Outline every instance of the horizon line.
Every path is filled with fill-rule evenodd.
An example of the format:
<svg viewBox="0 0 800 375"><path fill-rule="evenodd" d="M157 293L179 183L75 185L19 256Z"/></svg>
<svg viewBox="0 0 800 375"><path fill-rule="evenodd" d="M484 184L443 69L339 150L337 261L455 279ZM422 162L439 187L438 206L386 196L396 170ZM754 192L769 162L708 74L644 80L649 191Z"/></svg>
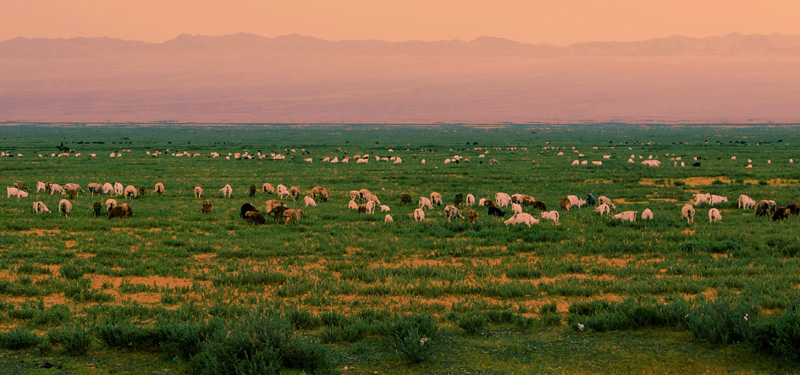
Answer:
<svg viewBox="0 0 800 375"><path fill-rule="evenodd" d="M418 42L428 43L449 42L462 42L469 43L484 39L497 39L524 45L547 45L557 47L567 47L584 44L599 43L635 43L656 40L676 38L685 38L698 40L734 36L746 37L751 36L779 36L796 37L800 35L785 34L776 32L765 34L742 34L736 31L732 31L725 34L696 37L679 34L653 38L622 41L623 40L598 40L578 42L567 44L555 44L547 42L528 43L502 37L483 35L469 40L459 39L445 39L427 40L413 39L397 41L391 41L379 39L324 39L319 37L297 33L291 33L273 36L266 36L249 32L238 32L229 34L213 35L182 33L172 38L159 42L153 42L104 36L49 37L32 37L20 36L0 41L2 43L20 39L27 40L69 40L92 39L108 39L126 42L132 42L150 44L162 44L177 40L183 37L202 38L221 38L242 35L254 36L266 39L276 39L290 37L297 37L310 38L322 41L331 42L379 42L395 44Z"/></svg>

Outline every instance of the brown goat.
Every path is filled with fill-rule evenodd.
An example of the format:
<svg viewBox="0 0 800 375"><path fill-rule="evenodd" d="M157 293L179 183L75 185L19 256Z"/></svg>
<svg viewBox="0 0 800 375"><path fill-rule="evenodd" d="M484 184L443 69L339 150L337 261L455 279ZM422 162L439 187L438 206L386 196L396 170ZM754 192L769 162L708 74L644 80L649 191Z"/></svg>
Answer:
<svg viewBox="0 0 800 375"><path fill-rule="evenodd" d="M263 214L257 211L248 211L246 214L246 219L248 224L262 225L266 224L266 219Z"/></svg>
<svg viewBox="0 0 800 375"><path fill-rule="evenodd" d="M283 215L286 219L284 224L286 225L299 221L303 214L303 210L299 209L295 210L296 209L286 209L288 210L284 211Z"/></svg>
<svg viewBox="0 0 800 375"><path fill-rule="evenodd" d="M467 213L467 216L470 222L474 222L478 217L478 213L474 210L470 209Z"/></svg>
<svg viewBox="0 0 800 375"><path fill-rule="evenodd" d="M210 212L213 206L210 200L207 199L203 201L202 206L202 213L207 214Z"/></svg>
<svg viewBox="0 0 800 375"><path fill-rule="evenodd" d="M559 200L559 204L562 209L567 209L565 210L569 211L572 205L572 204L568 198L566 197L564 197Z"/></svg>

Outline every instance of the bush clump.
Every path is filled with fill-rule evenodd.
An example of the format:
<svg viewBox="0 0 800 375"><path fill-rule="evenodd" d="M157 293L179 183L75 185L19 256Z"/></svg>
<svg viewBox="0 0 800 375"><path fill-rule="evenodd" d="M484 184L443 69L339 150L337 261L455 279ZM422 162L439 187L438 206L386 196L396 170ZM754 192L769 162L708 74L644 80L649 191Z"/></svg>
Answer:
<svg viewBox="0 0 800 375"><path fill-rule="evenodd" d="M688 314L686 326L698 338L712 343L733 344L745 341L748 337L752 322L758 317L759 309L756 305L744 303L735 304L726 298L719 298L714 301L703 302Z"/></svg>
<svg viewBox="0 0 800 375"><path fill-rule="evenodd" d="M6 332L0 332L0 347L11 350L19 350L37 346L44 340L32 332L19 328L14 328Z"/></svg>
<svg viewBox="0 0 800 375"><path fill-rule="evenodd" d="M92 339L92 335L90 331L84 327L74 324L63 328L52 330L47 334L52 343L60 344L67 354L77 356L83 355L87 353L91 345Z"/></svg>
<svg viewBox="0 0 800 375"><path fill-rule="evenodd" d="M488 320L486 316L479 314L470 314L472 315L463 316L458 319L457 322L458 327L464 330L467 334L474 335L479 333L487 326Z"/></svg>
<svg viewBox="0 0 800 375"><path fill-rule="evenodd" d="M382 328L382 332L391 347L396 350L399 355L409 362L414 363L418 363L426 360L431 356L435 345L438 328L432 317L426 314L413 315L403 316L389 322Z"/></svg>

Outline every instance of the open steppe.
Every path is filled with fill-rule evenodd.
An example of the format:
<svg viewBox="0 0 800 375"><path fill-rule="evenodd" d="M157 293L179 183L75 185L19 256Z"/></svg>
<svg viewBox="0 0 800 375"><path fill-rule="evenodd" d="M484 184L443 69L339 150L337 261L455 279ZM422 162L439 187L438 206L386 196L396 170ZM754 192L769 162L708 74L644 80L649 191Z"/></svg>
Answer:
<svg viewBox="0 0 800 375"><path fill-rule="evenodd" d="M777 222L737 207L740 194L785 206L800 201L800 126L763 124L734 125L534 124L323 125L229 124L6 124L0 126L0 151L14 156L0 158L1 176L7 187L20 180L28 186L28 198L0 198L0 354L0 373L223 373L232 371L225 363L236 362L238 373L300 372L517 374L522 373L798 373L800 353L800 248L797 215ZM528 194L560 213L559 224L544 220L532 226L508 226L479 206L477 221L446 222L443 209L458 193L493 199L497 192ZM239 217L240 205L250 202L263 211L266 200L279 198L259 190L263 183L300 187L300 199L281 201L305 212L297 224L250 225ZM115 183L145 187L148 193L135 199L79 194L69 219L57 213L62 196L36 191L36 181L64 184ZM583 198L590 194L612 198L619 211L652 209L655 219L624 222L594 213L594 207L560 209L558 199L573 194ZM709 223L707 204L696 205L696 222L689 224L679 216L682 205L693 202L695 192L726 196L721 222ZM390 208L394 223L384 223L384 213L362 214L349 210L350 190L368 189ZM93 216L91 205L109 198L131 205L134 215L126 220ZM418 197L440 192L445 204L426 211L426 222L415 222L412 216ZM329 200L307 208L301 200L316 185L329 189ZM370 154L367 164L322 162L324 157L341 158ZM33 201L43 201L53 213L36 215L31 209ZM234 188L232 198L223 198L217 191L228 183ZM151 193L157 181L167 187L163 197ZM200 213L203 198L213 202L210 214ZM650 158L662 161L659 168L640 164ZM206 190L202 200L194 197L195 184ZM412 196L412 204L400 204L403 192ZM253 198L247 195L251 183L260 188ZM57 146L73 150L60 158ZM402 158L401 164L375 159ZM459 154L460 163L444 163Z"/></svg>

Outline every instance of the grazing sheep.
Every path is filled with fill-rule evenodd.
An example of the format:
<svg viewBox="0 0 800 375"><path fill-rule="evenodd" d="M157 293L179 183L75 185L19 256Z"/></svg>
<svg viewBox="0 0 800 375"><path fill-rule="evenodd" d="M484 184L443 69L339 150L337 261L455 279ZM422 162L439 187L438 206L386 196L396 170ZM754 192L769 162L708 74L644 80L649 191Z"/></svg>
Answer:
<svg viewBox="0 0 800 375"><path fill-rule="evenodd" d="M508 193L499 192L495 194L495 200L498 206L501 207L506 207L511 204L511 197Z"/></svg>
<svg viewBox="0 0 800 375"><path fill-rule="evenodd" d="M488 206L488 213L486 213L490 216L504 217L505 213L505 212L494 206L490 206L489 208Z"/></svg>
<svg viewBox="0 0 800 375"><path fill-rule="evenodd" d="M289 193L293 200L294 201L296 201L298 199L300 192L299 187L295 186L293 186L289 189Z"/></svg>
<svg viewBox="0 0 800 375"><path fill-rule="evenodd" d="M363 196L366 201L371 201L376 203L379 204L381 203L377 196L374 194L372 193L368 193Z"/></svg>
<svg viewBox="0 0 800 375"><path fill-rule="evenodd" d="M273 194L275 193L275 189L272 184L268 183L264 183L262 186L262 191L268 194Z"/></svg>
<svg viewBox="0 0 800 375"><path fill-rule="evenodd" d="M424 211L420 208L416 208L414 212L414 220L418 222L424 222L425 220L425 215Z"/></svg>
<svg viewBox="0 0 800 375"><path fill-rule="evenodd" d="M103 207L101 203L99 202L94 202L92 206L93 208L94 217L95 216L100 216L102 215L102 211L101 213Z"/></svg>
<svg viewBox="0 0 800 375"><path fill-rule="evenodd" d="M304 212L300 209L294 210L296 209L287 209L283 214L283 215L286 219L283 225L287 225L291 223L295 223L299 221L299 220L302 216Z"/></svg>
<svg viewBox="0 0 800 375"><path fill-rule="evenodd" d="M445 215L448 222L450 222L452 218L457 217L461 217L459 218L464 219L464 217L457 208L453 205L447 205L445 208Z"/></svg>
<svg viewBox="0 0 800 375"><path fill-rule="evenodd" d="M316 207L316 203L314 199L313 198L309 196L305 196L304 199L305 206L308 207L309 205L312 206Z"/></svg>
<svg viewBox="0 0 800 375"><path fill-rule="evenodd" d="M430 201L435 204L439 206L443 205L442 204L442 199L441 194L440 194L437 192L432 192L430 195Z"/></svg>
<svg viewBox="0 0 800 375"><path fill-rule="evenodd" d="M291 195L288 188L282 184L280 184L276 187L277 194L278 194L280 199L283 199L290 196Z"/></svg>
<svg viewBox="0 0 800 375"><path fill-rule="evenodd" d="M14 187L26 192L28 191L28 188L24 182L20 181L16 181L11 185Z"/></svg>
<svg viewBox="0 0 800 375"><path fill-rule="evenodd" d="M787 206L790 210L790 213L795 216L800 215L800 202L796 203L794 203Z"/></svg>
<svg viewBox="0 0 800 375"><path fill-rule="evenodd" d="M283 205L279 205L281 206L276 206L272 208L272 210L267 214L273 214L274 218L274 222L276 223L282 218L284 214L289 208Z"/></svg>
<svg viewBox="0 0 800 375"><path fill-rule="evenodd" d="M791 214L791 209L787 207L778 207L772 217L772 221L785 220L787 220Z"/></svg>
<svg viewBox="0 0 800 375"><path fill-rule="evenodd" d="M126 219L132 216L132 209L126 202L120 205L113 208L109 213L107 217L108 219L117 218L122 218Z"/></svg>
<svg viewBox="0 0 800 375"><path fill-rule="evenodd" d="M74 200L77 195L78 194L76 189L68 189L67 192L67 199L72 200Z"/></svg>
<svg viewBox="0 0 800 375"><path fill-rule="evenodd" d="M257 208L256 207L249 203L244 203L240 208L240 216L242 219L246 219L246 213L251 211L255 211L258 212Z"/></svg>
<svg viewBox="0 0 800 375"><path fill-rule="evenodd" d="M380 211L383 212L388 212L390 211L390 207L386 205L380 205Z"/></svg>
<svg viewBox="0 0 800 375"><path fill-rule="evenodd" d="M164 194L165 192L165 188L163 184L164 183L159 182L155 184L154 191L158 197Z"/></svg>
<svg viewBox="0 0 800 375"><path fill-rule="evenodd" d="M357 201L361 199L361 196L358 190L351 190L349 193L350 199L353 201Z"/></svg>
<svg viewBox="0 0 800 375"><path fill-rule="evenodd" d="M552 210L554 211L545 212L541 212L541 218L544 219L550 220L556 223L560 222L559 221L559 215L558 211Z"/></svg>
<svg viewBox="0 0 800 375"><path fill-rule="evenodd" d="M124 189L122 184L118 182L115 182L114 187L114 189L115 195L119 196L124 194ZM63 190L62 193L63 195Z"/></svg>
<svg viewBox="0 0 800 375"><path fill-rule="evenodd" d="M249 211L245 213L245 218L248 224L261 225L265 225L266 223L266 219L264 215L257 211Z"/></svg>
<svg viewBox="0 0 800 375"><path fill-rule="evenodd" d="M385 223L389 223L393 222L393 219L391 215L390 214L386 214L388 215L385 215L384 221Z"/></svg>
<svg viewBox="0 0 800 375"><path fill-rule="evenodd" d="M352 200L348 202L348 209L351 210L358 210L359 206L359 204Z"/></svg>
<svg viewBox="0 0 800 375"><path fill-rule="evenodd" d="M426 197L420 197L419 200L419 208L422 209L424 208L433 209L433 206L430 199Z"/></svg>
<svg viewBox="0 0 800 375"><path fill-rule="evenodd" d="M206 214L210 213L211 209L213 208L212 204L210 200L206 199L207 200L204 200L202 204L202 208L201 212L204 214Z"/></svg>
<svg viewBox="0 0 800 375"><path fill-rule="evenodd" d="M127 199L137 198L138 194L138 190L132 185L129 185L125 187L124 193L124 197Z"/></svg>
<svg viewBox="0 0 800 375"><path fill-rule="evenodd" d="M248 196L251 197L255 197L257 188L255 184L251 184L249 188L249 192Z"/></svg>
<svg viewBox="0 0 800 375"><path fill-rule="evenodd" d="M7 187L7 192L8 198L15 196L19 199L23 197L28 197L28 193L23 190L17 188L11 187Z"/></svg>
<svg viewBox="0 0 800 375"><path fill-rule="evenodd" d="M572 205L571 201L566 197L559 199L559 204L561 208L566 210L569 211Z"/></svg>
<svg viewBox="0 0 800 375"><path fill-rule="evenodd" d="M68 190L72 189L76 190L77 193L84 193L85 191L79 184L75 183L68 183L64 185L64 189ZM28 190L26 189L25 189L26 191Z"/></svg>
<svg viewBox="0 0 800 375"><path fill-rule="evenodd" d="M52 195L56 193L63 195L67 193L65 190L61 185L53 183L47 184L51 194Z"/></svg>
<svg viewBox="0 0 800 375"><path fill-rule="evenodd" d="M613 219L617 219L625 221L635 222L636 218L636 211L625 211L615 215L613 215Z"/></svg>
<svg viewBox="0 0 800 375"><path fill-rule="evenodd" d="M723 196L713 195L710 196L709 204L712 205L724 203L726 203L728 202L728 198Z"/></svg>
<svg viewBox="0 0 800 375"><path fill-rule="evenodd" d="M69 217L69 213L71 212L72 208L72 204L69 200L65 199L62 199L59 203L58 207L61 214L67 217Z"/></svg>
<svg viewBox="0 0 800 375"><path fill-rule="evenodd" d="M37 201L33 203L33 210L37 215L43 213L49 213L51 212L42 201Z"/></svg>
<svg viewBox="0 0 800 375"><path fill-rule="evenodd" d="M529 195L525 194L516 194L512 196L512 201L519 204L523 206L533 206L536 202L535 198Z"/></svg>
<svg viewBox="0 0 800 375"><path fill-rule="evenodd" d="M754 208L756 204L756 203L753 199L746 195L740 195L738 199L738 208L741 209L747 209Z"/></svg>
<svg viewBox="0 0 800 375"><path fill-rule="evenodd" d="M105 202L105 204L107 211L110 211L112 208L117 206L118 204L116 200L114 199L107 199Z"/></svg>
<svg viewBox="0 0 800 375"><path fill-rule="evenodd" d="M470 222L474 222L478 217L478 213L474 210L470 209L467 213L467 218L468 218Z"/></svg>
<svg viewBox="0 0 800 375"><path fill-rule="evenodd" d="M486 198L482 198L480 201L479 205L486 207L497 207L497 204L494 200Z"/></svg>
<svg viewBox="0 0 800 375"><path fill-rule="evenodd" d="M600 205L595 209L595 212L597 212L601 215L610 213L610 207L605 203L604 203Z"/></svg>
<svg viewBox="0 0 800 375"><path fill-rule="evenodd" d="M710 222L722 221L722 216L719 210L715 208L711 208L708 213Z"/></svg>
<svg viewBox="0 0 800 375"><path fill-rule="evenodd" d="M514 224L514 225L519 224L525 224L529 227L531 227L531 224L538 224L540 220L533 218L533 216L527 213L520 213L512 216L508 219L503 222L507 225Z"/></svg>
<svg viewBox="0 0 800 375"><path fill-rule="evenodd" d="M312 197L315 199L319 199L323 202L327 202L328 198L328 192L326 188L323 188L319 186L315 186L312 190Z"/></svg>
<svg viewBox="0 0 800 375"><path fill-rule="evenodd" d="M402 195L401 193L400 203L403 204L408 204L412 203L412 199L410 195L405 193L403 193Z"/></svg>
<svg viewBox="0 0 800 375"><path fill-rule="evenodd" d="M46 183L39 181L37 183L37 188L36 192L38 193L41 192L45 192L47 189Z"/></svg>
<svg viewBox="0 0 800 375"><path fill-rule="evenodd" d="M367 212L367 208L365 204L359 204L357 208L357 212L360 214L366 213Z"/></svg>
<svg viewBox="0 0 800 375"><path fill-rule="evenodd" d="M581 199L575 195L568 195L567 198L570 201L571 205L580 208L585 204L585 201Z"/></svg>
<svg viewBox="0 0 800 375"><path fill-rule="evenodd" d="M537 209L543 212L543 211L547 211L547 207L545 203L542 201L534 201L531 206L532 206L532 209Z"/></svg>
<svg viewBox="0 0 800 375"><path fill-rule="evenodd" d="M696 193L695 195L694 193L695 199L695 205L699 205L703 203L705 203L711 200L711 194L709 193L704 193L706 194L700 193Z"/></svg>
<svg viewBox="0 0 800 375"><path fill-rule="evenodd" d="M641 219L644 220L652 220L653 218L653 212L648 208L647 208L642 212L641 217Z"/></svg>
<svg viewBox="0 0 800 375"><path fill-rule="evenodd" d="M271 199L273 200L268 200L266 203L266 208L265 212L269 214L275 207L283 206L283 205L279 200Z"/></svg>
<svg viewBox="0 0 800 375"><path fill-rule="evenodd" d="M114 192L114 186L111 184L107 182L103 184L103 189L102 191L105 196Z"/></svg>
<svg viewBox="0 0 800 375"><path fill-rule="evenodd" d="M607 204L610 209L612 210L616 210L616 207L613 203L611 199L605 196L600 196L598 199L598 201L602 204Z"/></svg>
<svg viewBox="0 0 800 375"><path fill-rule="evenodd" d="M89 183L87 187L90 192L92 198L94 194L98 194L98 195L103 193L103 185L102 185L98 183Z"/></svg>
<svg viewBox="0 0 800 375"><path fill-rule="evenodd" d="M695 210L693 206L690 204L686 204L682 207L681 212L681 214L682 218L686 219L688 224L694 223L693 222L695 214Z"/></svg>
<svg viewBox="0 0 800 375"><path fill-rule="evenodd" d="M227 183L224 187L219 190L223 197L231 198L232 192L233 191L232 187L228 184Z"/></svg>
<svg viewBox="0 0 800 375"><path fill-rule="evenodd" d="M200 185L196 185L194 188L194 194L196 198L202 198L203 192L203 190L201 186Z"/></svg>
<svg viewBox="0 0 800 375"><path fill-rule="evenodd" d="M771 214L775 212L777 206L775 202L770 200L761 200L756 204L755 209L755 216L765 216Z"/></svg>
<svg viewBox="0 0 800 375"><path fill-rule="evenodd" d="M366 209L367 213L372 214L374 214L376 205L377 204L373 201L368 201L365 206L366 206Z"/></svg>
<svg viewBox="0 0 800 375"><path fill-rule="evenodd" d="M518 214L523 212L522 207L520 204L516 203L512 203L512 211L514 214Z"/></svg>
<svg viewBox="0 0 800 375"><path fill-rule="evenodd" d="M143 196L146 195L146 187L143 185L141 185L138 190L138 194Z"/></svg>
<svg viewBox="0 0 800 375"><path fill-rule="evenodd" d="M471 194L467 194L465 201L466 205L471 206L473 206L475 203L475 199L474 195L470 193Z"/></svg>
<svg viewBox="0 0 800 375"><path fill-rule="evenodd" d="M586 198L585 201L586 204L589 205L593 206L597 204L597 200L592 193L588 193Z"/></svg>

